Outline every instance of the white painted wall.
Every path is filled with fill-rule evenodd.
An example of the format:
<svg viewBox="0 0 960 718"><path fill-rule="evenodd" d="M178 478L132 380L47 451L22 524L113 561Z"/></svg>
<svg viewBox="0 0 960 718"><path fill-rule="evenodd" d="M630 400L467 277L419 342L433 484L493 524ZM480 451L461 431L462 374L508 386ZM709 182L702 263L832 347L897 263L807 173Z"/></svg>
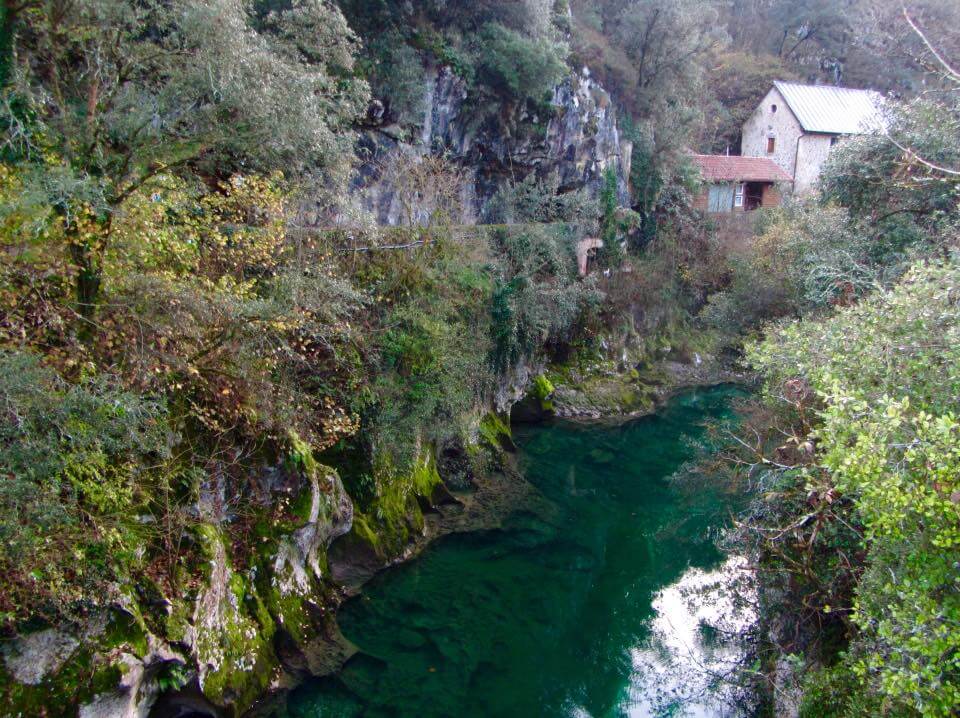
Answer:
<svg viewBox="0 0 960 718"><path fill-rule="evenodd" d="M758 107L743 126L741 151L742 156L755 157L765 157L771 159L788 173L792 178L795 174L795 164L797 157L797 143L804 131L778 90L773 87L764 98ZM772 136L776 139L775 151L771 154L767 153L768 138ZM774 104L777 109L773 111Z"/></svg>

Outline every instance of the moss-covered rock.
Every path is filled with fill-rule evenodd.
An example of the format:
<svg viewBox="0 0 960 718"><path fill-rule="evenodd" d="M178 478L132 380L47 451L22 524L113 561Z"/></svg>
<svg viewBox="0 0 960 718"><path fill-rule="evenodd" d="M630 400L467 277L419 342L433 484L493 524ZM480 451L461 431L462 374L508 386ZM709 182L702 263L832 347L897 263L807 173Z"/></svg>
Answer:
<svg viewBox="0 0 960 718"><path fill-rule="evenodd" d="M633 366L621 371L614 362L602 362L591 366L585 370L573 370L568 367L554 374L558 387L552 395L552 406L557 416L572 417L597 418L611 416L628 416L648 412L654 408L657 396L656 379L649 371L642 374Z"/></svg>
<svg viewBox="0 0 960 718"><path fill-rule="evenodd" d="M127 611L117 610L92 616L71 629L49 628L23 635L5 645L0 663L0 714L7 716L75 716L82 706L96 703L98 697L114 693L119 686L126 684L138 688L125 702L134 709L151 701L153 695L151 686L143 684L145 663L174 659L174 655L152 650L142 620Z"/></svg>
<svg viewBox="0 0 960 718"><path fill-rule="evenodd" d="M424 510L432 511L437 503L457 502L445 487L440 476L434 448L424 443L412 461L397 465L390 456L379 455L373 464L377 488L376 497L364 510L355 514L351 531L332 546L330 557L332 574L336 581L349 586L360 586L381 567L400 556L417 539L423 536L425 529ZM491 437L499 435L499 431L509 431L502 423L496 430L488 421Z"/></svg>
<svg viewBox="0 0 960 718"><path fill-rule="evenodd" d="M534 381L531 393L540 403L541 409L546 412L552 411L553 407L551 399L556 390L554 385L547 376L542 374L536 377Z"/></svg>
<svg viewBox="0 0 960 718"><path fill-rule="evenodd" d="M216 705L233 707L238 712L248 708L268 686L278 664L270 643L274 627L271 621L264 626L246 611L252 588L246 578L232 569L221 530L217 526L205 525L200 530L205 542L205 554L209 556L210 566L208 583L197 600L193 621L195 633L194 653L199 671L199 682L204 695Z"/></svg>
<svg viewBox="0 0 960 718"><path fill-rule="evenodd" d="M510 426L498 413L490 411L480 419L478 430L479 443L495 451L515 449Z"/></svg>

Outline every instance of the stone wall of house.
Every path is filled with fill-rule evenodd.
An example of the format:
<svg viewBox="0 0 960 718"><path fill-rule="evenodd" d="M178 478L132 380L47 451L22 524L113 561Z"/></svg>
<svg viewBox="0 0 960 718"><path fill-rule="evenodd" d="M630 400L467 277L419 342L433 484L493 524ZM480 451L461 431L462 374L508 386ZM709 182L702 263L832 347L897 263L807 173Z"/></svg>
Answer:
<svg viewBox="0 0 960 718"><path fill-rule="evenodd" d="M762 157L771 159L788 173L792 178L795 174L797 155L797 142L803 134L803 129L778 90L773 87L744 125L741 148L741 155L751 157ZM767 153L768 140L771 136L775 138L775 152Z"/></svg>
<svg viewBox="0 0 960 718"><path fill-rule="evenodd" d="M797 151L797 170L795 174L795 192L802 195L814 190L823 166L827 159L831 150L834 136L822 134L807 134L800 139Z"/></svg>

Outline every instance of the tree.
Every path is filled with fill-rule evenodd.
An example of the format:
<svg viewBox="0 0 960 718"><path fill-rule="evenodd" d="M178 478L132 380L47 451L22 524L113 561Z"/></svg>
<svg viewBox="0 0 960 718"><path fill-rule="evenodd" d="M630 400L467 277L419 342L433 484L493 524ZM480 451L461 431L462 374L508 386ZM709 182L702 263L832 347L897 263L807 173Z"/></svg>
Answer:
<svg viewBox="0 0 960 718"><path fill-rule="evenodd" d="M17 64L3 97L1 122L9 128L4 149L13 157L25 184L20 202L48 208L47 223L68 247L76 270L76 299L81 316L93 318L103 276L102 255L110 242L114 217L124 201L158 175L189 164L217 178L244 164L262 169L280 168L300 174L319 173L329 179L343 178L351 147L348 123L365 107L366 84L350 75L356 42L340 12L321 0L295 0L283 10L258 14L236 0L146 0L137 4L119 0L53 0L28 4L13 18Z"/></svg>
<svg viewBox="0 0 960 718"><path fill-rule="evenodd" d="M508 102L521 104L529 100L537 104L544 103L567 70L565 63L566 46L547 37L531 38L497 23L488 23L481 30L475 47L477 78L484 88L492 91Z"/></svg>
<svg viewBox="0 0 960 718"><path fill-rule="evenodd" d="M685 148L691 146L703 123L706 67L711 58L725 45L727 38L719 20L717 4L713 2L653 0L607 0L602 3L575 2L572 6L577 29L572 38L575 54L613 95L621 107L622 127L637 149L634 168L644 176L634 176L634 205L646 216L651 212L663 188L684 163Z"/></svg>
<svg viewBox="0 0 960 718"><path fill-rule="evenodd" d="M611 168L604 173L604 183L600 196L600 231L602 243L600 258L605 267L618 267L622 262L624 253L618 218L618 189L616 172Z"/></svg>
<svg viewBox="0 0 960 718"><path fill-rule="evenodd" d="M703 60L709 51L727 40L718 23L718 14L714 5L686 0L679 2L665 2L661 0L635 0L627 4L618 15L614 32L618 43L622 46L635 68L635 95L632 99L636 117L650 119L664 117L664 108L679 102L691 104L703 78Z"/></svg>

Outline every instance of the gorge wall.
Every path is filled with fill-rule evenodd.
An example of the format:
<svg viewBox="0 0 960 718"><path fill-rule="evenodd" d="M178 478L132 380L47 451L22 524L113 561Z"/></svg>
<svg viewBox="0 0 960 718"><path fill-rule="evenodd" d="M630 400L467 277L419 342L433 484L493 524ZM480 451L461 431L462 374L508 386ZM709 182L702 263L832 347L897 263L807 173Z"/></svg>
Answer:
<svg viewBox="0 0 960 718"><path fill-rule="evenodd" d="M618 125L616 111L609 94L591 78L588 68L572 74L555 89L549 103L540 114L524 108L504 109L479 120L463 79L447 67L428 68L424 82L424 115L418 127L404 128L397 124L382 124L382 108L373 105L359 147L361 166L352 186L356 205L373 216L379 225L425 224L440 202L440 188L431 188L429 180L410 186L425 157L444 158L454 168L458 199L454 221L461 224L483 223L491 200L501 188L533 176L546 181L552 176L560 194L583 189L595 197L609 168L615 172L621 201L627 203L632 150L632 143L622 138Z"/></svg>

